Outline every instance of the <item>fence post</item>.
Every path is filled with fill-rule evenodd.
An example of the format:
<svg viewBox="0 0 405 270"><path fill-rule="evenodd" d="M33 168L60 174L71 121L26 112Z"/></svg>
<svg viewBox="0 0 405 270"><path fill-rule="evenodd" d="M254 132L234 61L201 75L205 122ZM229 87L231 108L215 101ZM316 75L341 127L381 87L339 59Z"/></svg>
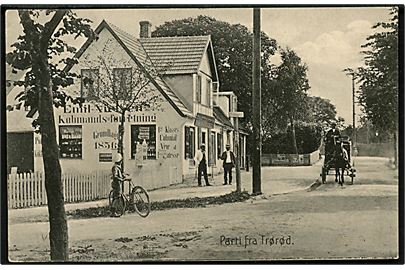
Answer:
<svg viewBox="0 0 405 270"><path fill-rule="evenodd" d="M35 197L34 195L35 201L35 205L38 205L39 203L38 197L39 198L38 194L39 196L38 191L38 172L35 172L34 190Z"/></svg>
<svg viewBox="0 0 405 270"><path fill-rule="evenodd" d="M20 206L25 207L25 205L27 197L27 189L25 185L27 183L26 179L27 181L27 175L28 174L24 173L23 172L21 182L22 190L21 188L22 192L22 205Z"/></svg>
<svg viewBox="0 0 405 270"><path fill-rule="evenodd" d="M61 173L62 186L63 192L63 199L65 203L66 201L66 178L65 174Z"/></svg>
<svg viewBox="0 0 405 270"><path fill-rule="evenodd" d="M72 195L73 197L72 193L73 185L72 176L70 173L68 176L69 181L68 179L69 183L69 202L72 202Z"/></svg>
<svg viewBox="0 0 405 270"><path fill-rule="evenodd" d="M78 183L77 174L72 174L73 182L74 182L73 185L74 188L73 193L74 193L73 202L76 202L78 199Z"/></svg>
<svg viewBox="0 0 405 270"><path fill-rule="evenodd" d="M29 173L29 183L26 184L29 184L28 193L28 206L32 206L33 204L33 180L34 176L33 173Z"/></svg>
<svg viewBox="0 0 405 270"><path fill-rule="evenodd" d="M12 198L13 194L13 184L12 179L10 174L8 174L8 178L7 179L9 187L8 194L9 198L8 196L8 208L12 208L13 206L13 202Z"/></svg>

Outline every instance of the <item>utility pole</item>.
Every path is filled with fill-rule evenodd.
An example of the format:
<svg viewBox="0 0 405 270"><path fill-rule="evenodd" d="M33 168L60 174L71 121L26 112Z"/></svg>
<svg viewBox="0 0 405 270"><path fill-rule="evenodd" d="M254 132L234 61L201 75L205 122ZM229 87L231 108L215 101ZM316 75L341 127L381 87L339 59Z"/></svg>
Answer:
<svg viewBox="0 0 405 270"><path fill-rule="evenodd" d="M253 36L254 34L253 47L253 91L252 95L253 99L253 144L252 167L253 171L252 173L253 181L252 185L253 195L258 195L262 193L261 188L261 79L260 64L261 57L260 28L260 8L253 8Z"/></svg>
<svg viewBox="0 0 405 270"><path fill-rule="evenodd" d="M357 136L355 120L355 73L353 72L349 74L352 76L352 102L353 120L353 154L356 155L357 155Z"/></svg>
<svg viewBox="0 0 405 270"><path fill-rule="evenodd" d="M240 149L239 140L239 125L238 123L239 121L237 117L235 117L235 133L236 131L235 138L235 146L236 158L235 162L236 176L236 190L237 192L241 192L241 186L240 167L240 161L239 163L240 158L239 149Z"/></svg>
<svg viewBox="0 0 405 270"><path fill-rule="evenodd" d="M344 73L345 71L347 76L348 75L352 76L352 113L353 117L352 121L353 132L352 139L353 145L352 143L353 151L353 155L356 156L358 152L357 149L357 136L355 120L355 78L356 74L354 70L351 68L347 68L343 70Z"/></svg>
<svg viewBox="0 0 405 270"><path fill-rule="evenodd" d="M240 153L241 153L240 149L239 138L240 138L239 133L239 118L240 118L244 117L244 113L236 111L237 112L231 112L229 113L230 117L233 117L235 125L234 147L235 149L234 148L236 155L235 165L236 173L236 190L237 192L241 192L241 185L240 166Z"/></svg>

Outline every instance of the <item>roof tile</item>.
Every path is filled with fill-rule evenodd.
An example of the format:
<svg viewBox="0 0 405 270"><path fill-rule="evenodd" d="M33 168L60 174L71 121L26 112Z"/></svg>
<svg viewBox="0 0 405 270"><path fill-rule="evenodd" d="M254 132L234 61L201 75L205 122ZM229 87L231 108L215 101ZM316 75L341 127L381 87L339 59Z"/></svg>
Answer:
<svg viewBox="0 0 405 270"><path fill-rule="evenodd" d="M199 67L201 59L205 51L207 45L210 39L210 36L180 36L176 37L166 37L144 38L139 39L147 53L154 63L161 68L166 67L165 74L182 74L193 73L197 71Z"/></svg>

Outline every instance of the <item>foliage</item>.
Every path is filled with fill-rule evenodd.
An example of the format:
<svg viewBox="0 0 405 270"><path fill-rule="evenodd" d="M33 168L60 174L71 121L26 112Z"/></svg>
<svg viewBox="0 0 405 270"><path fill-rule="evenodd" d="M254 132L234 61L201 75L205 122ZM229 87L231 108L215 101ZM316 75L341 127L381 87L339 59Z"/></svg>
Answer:
<svg viewBox="0 0 405 270"><path fill-rule="evenodd" d="M310 88L308 81L307 74L308 67L294 51L289 48L281 51L282 64L276 69L276 95L274 95L280 107L281 111L283 111L287 118L299 119L303 117L303 112L302 108L306 106L307 96L307 92Z"/></svg>
<svg viewBox="0 0 405 270"><path fill-rule="evenodd" d="M68 260L68 229L64 205L63 190L61 178L61 169L59 161L59 153L57 141L53 107L64 106L70 98L60 89L72 84L74 79L78 75L63 71L63 65L77 61L70 55L76 51L64 41L63 37L74 35L75 38L82 36L91 37L93 33L90 27L89 20L79 18L70 10L60 9L56 10L17 10L23 30L23 34L19 36L17 42L12 45L13 51L7 54L6 60L13 68L26 71L24 80L14 84L26 87L17 97L26 106L30 106L32 111L38 111L38 118L33 121L33 125L39 128L41 135L43 160L45 176L45 186L48 204L49 220L49 227L50 255L52 260L63 261Z"/></svg>
<svg viewBox="0 0 405 270"><path fill-rule="evenodd" d="M110 110L119 114L121 118L118 130L118 152L123 154L124 126L126 112L158 109L162 97L151 87L151 81L150 76L153 77L159 76L160 70L158 71L150 61L144 62L142 67L139 66L130 58L119 59L115 52L119 49L117 44L113 38L109 38L102 47L91 54L86 54L83 58L82 64L93 72L82 78L84 84L90 90L86 98L92 102L101 103Z"/></svg>
<svg viewBox="0 0 405 270"><path fill-rule="evenodd" d="M73 35L75 39L82 36L89 37L93 37L93 32L90 26L90 20L77 17L75 13L70 10L20 10L19 15L24 29L24 33L18 37L18 41L10 46L14 49L6 55L6 60L13 68L13 70L22 70L27 71L25 75L24 80L13 83L18 86L24 86L25 90L20 93L16 98L20 101L24 103L24 106L30 106L33 110L37 109L39 103L41 90L38 83L40 75L33 71L34 57L40 55L44 55L44 59L49 67L53 102L56 107L64 106L68 100L77 103L82 101L81 99L73 98L66 94L62 89L74 83L74 79L80 75L74 73L65 71L64 68L67 64L77 63L77 59L72 55L77 51L64 40ZM39 52L35 45L45 42L46 52ZM60 19L60 23L54 26L54 30L50 30L51 23L55 24L55 19ZM34 119L33 124L36 127L40 125L40 121ZM46 24L40 22L49 19Z"/></svg>
<svg viewBox="0 0 405 270"><path fill-rule="evenodd" d="M298 154L303 154L310 153L316 150L320 147L322 136L322 129L319 125L298 121L295 126ZM286 131L275 134L270 138L268 137L263 139L263 153L270 153L295 154L295 149L291 143L292 137L291 126Z"/></svg>
<svg viewBox="0 0 405 270"><path fill-rule="evenodd" d="M201 15L195 18L189 18L167 22L157 27L152 33L152 37L211 35L220 84L220 91L232 91L238 96L238 106L239 110L244 112L245 116L241 121L245 123L251 122L252 112L252 80L251 76L252 72L252 49L253 33L246 27L240 24L230 24L211 17ZM271 77L271 66L269 58L273 55L276 50L276 40L269 38L263 31L261 34L261 55L262 77L262 96L268 95L270 90L266 85L267 78Z"/></svg>
<svg viewBox="0 0 405 270"><path fill-rule="evenodd" d="M330 100L315 96L307 96L308 116L308 122L314 123L325 128L330 126L331 122L336 120L336 109L335 105L330 102Z"/></svg>
<svg viewBox="0 0 405 270"><path fill-rule="evenodd" d="M94 77L89 76L83 78L85 84L90 85L98 84L95 91L90 93L87 98L91 101L101 103L112 111L123 115L127 112L131 111L152 109L157 105L160 98L150 85L150 78L147 73L152 76L158 76L158 72L154 68L151 63L147 65L143 62L145 70L143 70L129 58L123 59L117 59L116 54L116 44L112 38L109 38L101 49L97 49L96 57L94 59L94 53L85 55L82 63L86 68L97 71ZM122 73L116 71L121 68Z"/></svg>
<svg viewBox="0 0 405 270"><path fill-rule="evenodd" d="M263 117L264 121L263 126L264 134L279 133L283 133L289 125L291 136L291 141L296 154L298 149L295 131L295 121L304 119L307 114L307 92L310 88L307 77L307 65L301 61L300 57L290 48L280 50L282 63L278 67L274 68L274 77L269 83L272 90L263 99L263 112L267 113Z"/></svg>
<svg viewBox="0 0 405 270"><path fill-rule="evenodd" d="M287 136L286 131L290 125L291 119L317 123L326 121L328 123L336 117L336 111L334 107L329 101L318 98L308 98L307 93L309 86L307 75L307 67L295 52L288 48L281 51L282 64L278 67L270 62L270 58L277 50L276 41L270 38L262 31L261 36L261 65L262 103L262 125L263 139L268 141L278 134ZM216 62L218 70L221 91L230 90L235 92L238 97L238 108L246 114L242 122L247 126L251 126L252 108L252 46L253 34L245 26L238 24L234 25L205 16L199 16L195 18L189 18L167 22L157 27L151 35L155 37L166 36L180 36L211 35ZM315 112L315 108L321 110Z"/></svg>
<svg viewBox="0 0 405 270"><path fill-rule="evenodd" d="M288 48L280 51L282 62L278 67L274 68L274 78L268 83L271 90L268 95L263 96L263 129L269 134L281 132L285 131L291 119L298 120L303 119L308 116L307 103L307 92L310 88L307 77L307 68L306 64L302 62L298 55L292 50Z"/></svg>
<svg viewBox="0 0 405 270"><path fill-rule="evenodd" d="M359 101L362 106L367 117L379 131L386 130L394 133L398 127L398 8L393 8L390 13L392 16L389 22L380 22L372 27L378 31L369 36L366 44L362 45L364 57L364 67L358 68L356 76L359 83Z"/></svg>

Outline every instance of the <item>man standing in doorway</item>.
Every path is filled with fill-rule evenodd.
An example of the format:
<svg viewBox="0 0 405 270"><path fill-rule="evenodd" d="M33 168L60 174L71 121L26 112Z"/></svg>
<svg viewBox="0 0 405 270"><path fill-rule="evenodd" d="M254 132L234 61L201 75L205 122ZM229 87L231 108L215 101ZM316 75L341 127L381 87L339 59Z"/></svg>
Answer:
<svg viewBox="0 0 405 270"><path fill-rule="evenodd" d="M235 157L234 153L230 150L230 146L228 143L226 146L226 151L222 153L221 159L223 160L224 176L224 184L222 185L227 185L228 183L228 174L229 176L229 185L233 184L232 183L232 168L235 167Z"/></svg>
<svg viewBox="0 0 405 270"><path fill-rule="evenodd" d="M196 154L195 159L196 162L198 166L198 186L202 186L201 183L201 174L203 174L206 185L207 186L211 186L208 181L207 168L207 162L206 157L205 146L206 145L202 144Z"/></svg>

